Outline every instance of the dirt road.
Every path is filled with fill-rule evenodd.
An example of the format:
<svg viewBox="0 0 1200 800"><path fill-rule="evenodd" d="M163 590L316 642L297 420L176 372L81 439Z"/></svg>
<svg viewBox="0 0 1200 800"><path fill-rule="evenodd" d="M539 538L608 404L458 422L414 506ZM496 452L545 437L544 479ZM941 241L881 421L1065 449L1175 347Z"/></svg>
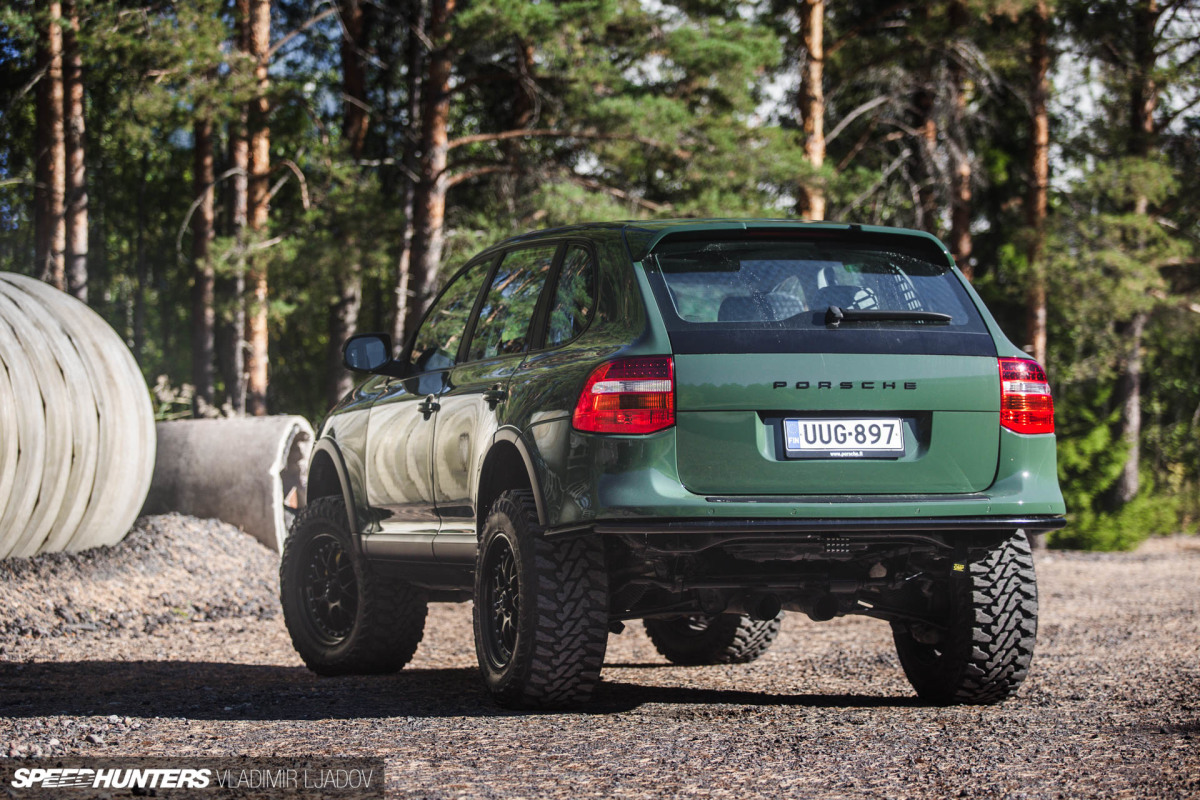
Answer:
<svg viewBox="0 0 1200 800"><path fill-rule="evenodd" d="M469 606L434 606L415 662L394 677L322 679L308 673L294 654L273 600L273 557L243 534L215 524L169 516L145 521L121 551L84 560L0 563L0 758L57 755L352 755L385 757L390 797L1012 797L1200 797L1200 537L1151 541L1135 554L1041 554L1037 560L1043 612L1032 676L1016 699L998 707L925 708L916 704L897 664L886 623L856 617L818 624L791 614L776 645L760 661L746 666L683 668L666 665L637 624L612 639L598 702L584 712L527 714L499 710L489 701L476 674Z"/></svg>

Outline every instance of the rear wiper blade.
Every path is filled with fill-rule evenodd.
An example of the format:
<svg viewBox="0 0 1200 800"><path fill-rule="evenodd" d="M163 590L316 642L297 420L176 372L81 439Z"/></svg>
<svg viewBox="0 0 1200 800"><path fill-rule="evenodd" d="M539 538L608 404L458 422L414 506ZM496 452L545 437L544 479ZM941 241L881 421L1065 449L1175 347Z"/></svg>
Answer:
<svg viewBox="0 0 1200 800"><path fill-rule="evenodd" d="M946 324L952 321L952 315L937 312L873 309L845 309L831 305L827 310L824 321L826 326L836 328L844 321L905 321L928 322Z"/></svg>

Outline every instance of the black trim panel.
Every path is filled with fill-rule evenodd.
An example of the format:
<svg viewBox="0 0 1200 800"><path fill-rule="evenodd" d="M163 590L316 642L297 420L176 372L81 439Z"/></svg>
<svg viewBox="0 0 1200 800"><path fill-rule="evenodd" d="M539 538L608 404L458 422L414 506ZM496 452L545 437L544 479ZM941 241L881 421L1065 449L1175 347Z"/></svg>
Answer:
<svg viewBox="0 0 1200 800"><path fill-rule="evenodd" d="M1065 526L1066 518L1053 516L974 516L970 517L926 517L839 519L741 519L734 520L692 519L658 521L642 520L598 520L591 528L597 534L669 535L674 534L715 534L760 535L859 532L940 532L1007 529L1054 530ZM563 534L579 531L575 528L566 530ZM546 536L554 536L557 531L549 531Z"/></svg>

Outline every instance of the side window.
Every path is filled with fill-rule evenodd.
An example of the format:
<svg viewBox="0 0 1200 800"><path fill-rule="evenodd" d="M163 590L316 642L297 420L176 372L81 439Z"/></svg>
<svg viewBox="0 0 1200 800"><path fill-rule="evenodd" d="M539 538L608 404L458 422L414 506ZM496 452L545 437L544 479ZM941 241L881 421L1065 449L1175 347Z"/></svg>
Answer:
<svg viewBox="0 0 1200 800"><path fill-rule="evenodd" d="M592 256L585 248L575 245L568 249L561 270L547 327L546 346L551 347L564 343L578 336L586 326L594 309L594 268Z"/></svg>
<svg viewBox="0 0 1200 800"><path fill-rule="evenodd" d="M426 370L447 368L454 365L459 347L478 294L491 264L489 259L473 265L457 277L440 297L424 320L416 336L412 353L419 367Z"/></svg>
<svg viewBox="0 0 1200 800"><path fill-rule="evenodd" d="M469 350L469 361L525 351L531 321L558 248L557 243L508 252L497 270L482 305Z"/></svg>

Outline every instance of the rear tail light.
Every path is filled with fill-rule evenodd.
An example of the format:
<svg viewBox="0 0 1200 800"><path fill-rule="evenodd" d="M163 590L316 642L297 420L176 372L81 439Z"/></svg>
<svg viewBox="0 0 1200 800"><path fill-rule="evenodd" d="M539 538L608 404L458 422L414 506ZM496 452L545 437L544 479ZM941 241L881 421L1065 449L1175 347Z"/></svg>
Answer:
<svg viewBox="0 0 1200 800"><path fill-rule="evenodd" d="M590 374L583 388L573 415L573 426L580 431L599 433L642 434L657 432L671 426L675 423L673 359L668 356L623 359L602 364Z"/></svg>
<svg viewBox="0 0 1200 800"><path fill-rule="evenodd" d="M1001 388L1001 426L1015 432L1026 434L1054 433L1053 402L1045 373L1038 363L1032 360L1016 358L999 358Z"/></svg>

